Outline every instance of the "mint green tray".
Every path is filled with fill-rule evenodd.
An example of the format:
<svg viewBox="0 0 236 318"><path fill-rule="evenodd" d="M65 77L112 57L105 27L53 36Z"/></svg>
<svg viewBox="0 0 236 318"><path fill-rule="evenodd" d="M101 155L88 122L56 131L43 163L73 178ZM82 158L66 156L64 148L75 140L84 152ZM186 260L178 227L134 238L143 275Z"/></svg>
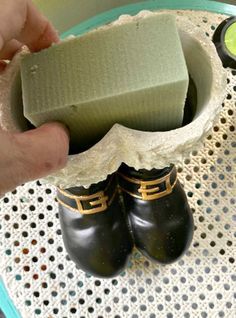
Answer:
<svg viewBox="0 0 236 318"><path fill-rule="evenodd" d="M214 1L202 0L181 0L183 1L175 0L152 0L124 6L120 7L104 12L89 19L73 27L67 31L61 34L61 38L63 39L70 35L78 36L83 34L91 30L100 26L111 22L117 19L120 15L125 14L135 15L142 10L151 10L151 11L163 9L171 9L176 10L181 9L196 10L200 10L229 15L236 15L236 6L218 2Z"/></svg>
<svg viewBox="0 0 236 318"><path fill-rule="evenodd" d="M0 277L0 309L6 318L19 318L21 317L18 311L15 307L12 301L9 296L7 291ZM0 317L2 317L1 314Z"/></svg>

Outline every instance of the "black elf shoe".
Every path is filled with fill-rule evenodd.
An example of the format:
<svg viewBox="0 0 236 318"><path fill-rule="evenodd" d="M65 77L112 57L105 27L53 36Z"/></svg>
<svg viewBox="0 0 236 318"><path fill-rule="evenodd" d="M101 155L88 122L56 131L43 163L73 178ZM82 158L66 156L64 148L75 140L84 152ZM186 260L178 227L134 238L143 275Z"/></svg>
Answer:
<svg viewBox="0 0 236 318"><path fill-rule="evenodd" d="M194 226L192 214L187 201L186 195L177 178L177 173L174 165L161 170L154 169L150 171L142 169L138 171L123 164L119 170L119 184L123 194L125 208L129 218L135 245L144 255L153 260L163 264L167 264L176 261L186 251L190 244L192 239Z"/></svg>
<svg viewBox="0 0 236 318"><path fill-rule="evenodd" d="M112 174L107 180L91 186L87 189L80 187L71 188L66 190L58 189L59 214L64 244L70 257L78 266L78 267L94 276L106 278L112 277L118 274L123 270L132 251L133 245L132 239L125 215L120 204L118 191L117 176Z"/></svg>

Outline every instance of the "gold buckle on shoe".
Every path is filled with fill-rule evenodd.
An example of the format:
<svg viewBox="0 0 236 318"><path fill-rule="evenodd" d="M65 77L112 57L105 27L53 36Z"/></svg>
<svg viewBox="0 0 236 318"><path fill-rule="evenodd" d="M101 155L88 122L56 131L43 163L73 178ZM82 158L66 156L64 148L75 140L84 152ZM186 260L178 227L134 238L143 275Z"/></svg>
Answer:
<svg viewBox="0 0 236 318"><path fill-rule="evenodd" d="M58 187L58 192L63 196L73 201L69 203L64 202L63 198L57 197L57 201L63 206L77 213L79 213L87 215L98 213L107 210L114 200L118 190L118 189L117 185L114 189L112 188L111 188L111 184L113 181L113 177L111 177L105 189L90 195L81 195L81 196L74 194L72 194ZM110 187L111 189L112 191L109 191ZM87 205L85 209L85 204Z"/></svg>
<svg viewBox="0 0 236 318"><path fill-rule="evenodd" d="M153 180L147 181L140 180L135 178L129 177L121 173L119 173L121 177L127 181L141 186L137 189L137 192L141 194L140 196L122 187L121 186L121 190L136 198L141 199L147 201L155 200L171 194L174 187L177 181L177 174L174 181L172 185L171 182L171 175L174 169L172 169L167 175L161 178ZM164 182L165 186L165 190L164 191L160 191L160 187L157 186Z"/></svg>
<svg viewBox="0 0 236 318"><path fill-rule="evenodd" d="M167 176L161 179L149 181L141 181L141 184L139 189L138 190L139 194L140 192L142 196L142 199L147 201L152 200L158 199L171 193L172 192L172 188L170 182L170 175L167 175ZM160 190L160 188L156 186L164 181L165 183L166 190L159 192Z"/></svg>
<svg viewBox="0 0 236 318"><path fill-rule="evenodd" d="M92 195L86 196L80 196L75 198L75 202L76 200L78 210L83 214L91 214L100 212L105 211L108 207L108 196L105 196L104 191L101 191ZM93 208L89 209L84 209L83 206L82 202L85 202L83 201L88 201L88 204Z"/></svg>
<svg viewBox="0 0 236 318"><path fill-rule="evenodd" d="M58 188L58 191L64 196L70 199L71 199L75 200L77 207L78 208L74 208L57 197L57 201L62 205L65 207L78 213L85 214L90 215L88 214L93 214L105 211L111 203L111 199L109 202L109 197L105 195L104 191L101 191L91 195L87 195L79 196L70 194L62 189ZM92 208L90 209L86 209L85 210L83 202L84 204L85 202ZM114 199L114 195L113 194L112 199L113 200Z"/></svg>

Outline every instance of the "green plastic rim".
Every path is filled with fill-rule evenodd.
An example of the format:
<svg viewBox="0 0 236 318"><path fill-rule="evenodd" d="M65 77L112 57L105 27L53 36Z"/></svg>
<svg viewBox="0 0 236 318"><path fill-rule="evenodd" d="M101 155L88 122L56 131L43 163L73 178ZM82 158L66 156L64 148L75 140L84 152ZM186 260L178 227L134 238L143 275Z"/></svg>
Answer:
<svg viewBox="0 0 236 318"><path fill-rule="evenodd" d="M0 308L2 311L2 312L6 318L21 318L21 316L19 312L15 307L11 299L8 294L7 290L0 276ZM2 317L1 315L0 313L0 317Z"/></svg>
<svg viewBox="0 0 236 318"><path fill-rule="evenodd" d="M135 15L142 10L149 10L151 11L163 9L171 9L176 10L180 9L187 10L200 10L229 15L236 15L236 6L217 2L215 1L200 0L196 1L182 0L183 1L173 0L169 0L161 1L155 0L147 1L120 7L104 12L89 19L75 26L62 34L61 35L62 40L70 35L79 36L93 29L116 20L120 15L125 14Z"/></svg>
<svg viewBox="0 0 236 318"><path fill-rule="evenodd" d="M225 37L224 42L226 47L230 54L236 57L236 22L234 22L234 23L230 25L228 29L227 29L225 33Z"/></svg>

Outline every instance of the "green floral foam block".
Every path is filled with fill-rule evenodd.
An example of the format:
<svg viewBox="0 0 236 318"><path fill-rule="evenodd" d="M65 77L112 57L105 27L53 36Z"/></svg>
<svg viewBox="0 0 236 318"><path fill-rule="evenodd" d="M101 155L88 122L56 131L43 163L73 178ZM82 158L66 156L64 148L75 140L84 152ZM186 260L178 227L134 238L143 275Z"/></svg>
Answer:
<svg viewBox="0 0 236 318"><path fill-rule="evenodd" d="M49 121L60 121L64 123L70 128L72 141L82 147L97 141L106 134L116 122L131 128L147 131L158 131L174 129L181 126L183 118L183 112L188 86L188 73L174 16L166 14L161 14L144 18L133 17L130 21L100 28L77 38L71 39L37 53L27 55L22 61L21 70L24 111L25 117L32 123L37 126Z"/></svg>

